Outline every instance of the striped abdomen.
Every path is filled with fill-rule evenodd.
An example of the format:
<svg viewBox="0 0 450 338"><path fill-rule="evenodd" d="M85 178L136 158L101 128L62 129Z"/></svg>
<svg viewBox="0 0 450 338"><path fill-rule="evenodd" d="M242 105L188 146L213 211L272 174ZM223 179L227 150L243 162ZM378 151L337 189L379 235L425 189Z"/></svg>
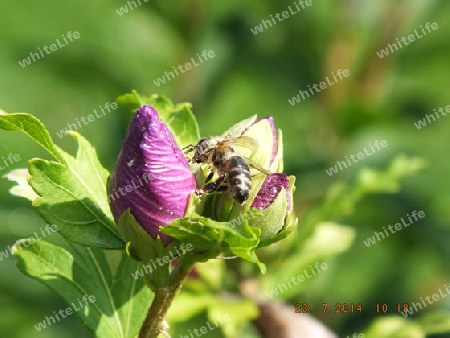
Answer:
<svg viewBox="0 0 450 338"><path fill-rule="evenodd" d="M227 180L229 187L230 192L235 200L241 204L242 204L248 199L251 187L251 179L249 166L243 158L239 156L232 156L228 161L227 165L228 173Z"/></svg>

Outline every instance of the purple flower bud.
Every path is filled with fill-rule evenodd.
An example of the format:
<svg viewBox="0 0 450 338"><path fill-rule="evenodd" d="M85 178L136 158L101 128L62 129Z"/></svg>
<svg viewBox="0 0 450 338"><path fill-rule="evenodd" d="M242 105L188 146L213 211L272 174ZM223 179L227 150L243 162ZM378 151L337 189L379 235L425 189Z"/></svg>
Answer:
<svg viewBox="0 0 450 338"><path fill-rule="evenodd" d="M282 173L274 173L267 176L264 181L261 187L251 205L251 206L261 210L265 210L268 206L269 207L278 195L282 188L284 188L286 192L286 199L287 203L286 206L286 210L290 210L291 203L289 191L290 187L288 178L286 174Z"/></svg>
<svg viewBox="0 0 450 338"><path fill-rule="evenodd" d="M161 234L158 227L167 225L176 219L184 216L190 195L195 188L195 179L189 168L188 163L183 153L178 147L171 132L160 119L156 110L152 107L145 105L137 109L137 114L133 116L129 126L122 150L116 163L109 199L116 222L124 211L130 208L131 212L139 224L154 238L159 234L164 243L168 244L171 239L168 235Z"/></svg>

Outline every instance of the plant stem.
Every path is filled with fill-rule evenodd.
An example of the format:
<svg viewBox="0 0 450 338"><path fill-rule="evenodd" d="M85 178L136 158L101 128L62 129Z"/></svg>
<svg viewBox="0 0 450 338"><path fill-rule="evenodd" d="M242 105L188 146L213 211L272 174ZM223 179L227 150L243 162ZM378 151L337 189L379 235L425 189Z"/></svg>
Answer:
<svg viewBox="0 0 450 338"><path fill-rule="evenodd" d="M155 293L155 297L149 309L145 320L139 333L139 338L157 338L160 333L164 331L164 319L171 305L173 300L180 290L188 274L197 261L193 255L185 255L180 260L172 272L168 286L163 288L161 287L156 289Z"/></svg>

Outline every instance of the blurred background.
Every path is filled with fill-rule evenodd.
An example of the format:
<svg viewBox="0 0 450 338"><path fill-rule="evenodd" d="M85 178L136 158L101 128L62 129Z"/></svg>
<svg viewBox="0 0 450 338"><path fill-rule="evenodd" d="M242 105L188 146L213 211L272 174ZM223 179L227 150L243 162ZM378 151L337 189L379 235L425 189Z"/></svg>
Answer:
<svg viewBox="0 0 450 338"><path fill-rule="evenodd" d="M216 262L208 271L222 270L224 280L213 283L187 285L185 295L195 301L197 295L211 295L219 305L218 293L225 290L234 297L251 300L251 304L269 304L276 299L294 316L289 325L295 325L296 303L307 304L308 313L340 337L363 333L368 337L450 337L450 298L442 298L405 320L397 310L397 304L411 304L439 292L450 280L448 271L450 222L449 135L450 117L442 117L418 128L415 124L436 109L450 105L448 93L450 74L450 2L424 0L392 1L324 1L312 0L312 4L285 19L265 28L263 22L290 8L297 12L294 1L225 1L211 2L196 0L179 2L135 0L135 6L125 0L64 2L51 0L44 1L1 1L0 42L0 108L7 112L29 112L45 124L56 143L69 152L75 152L75 142L68 136L59 137L57 132L121 95L134 89L143 94L161 93L176 102L191 102L203 136L221 134L233 124L254 114L274 116L278 128L283 130L285 172L296 177L295 205L299 219L298 231L288 239L260 253L268 268L266 277L244 264ZM44 286L22 275L15 265L8 248L18 239L28 237L45 225L26 200L11 196L8 191L13 184L4 178L0 180L0 265L0 337L91 337L74 315L38 333L32 326L66 305ZM118 108L78 130L94 145L104 166L111 172L125 133L131 113ZM21 133L0 132L0 175L27 165L27 160L34 157L48 158L44 151ZM241 317L237 332L212 330L205 337L271 337L263 334L254 311L243 308L233 309L233 314ZM174 316L172 337L177 337L203 325L211 316L211 309L206 307L193 313L184 307L184 316ZM369 247L363 241L414 211L424 211L426 217ZM285 280L303 273L317 262L326 262L328 269L271 299L267 293ZM292 106L288 100L339 70L349 70L350 76ZM377 141L386 140L389 146L330 176L326 170ZM157 82L165 73L205 51L214 51L215 57L165 83ZM23 60L59 39L61 43L69 31L80 33L79 38L23 67ZM381 58L379 51L417 30L422 37ZM338 304L361 304L363 309L337 313ZM439 25L425 36L421 29L428 21ZM377 313L375 304L387 304L388 311ZM18 154L21 160L8 162L8 154ZM207 279L208 269L200 267L200 275ZM325 314L322 303L329 304ZM260 33L253 33L261 25Z"/></svg>

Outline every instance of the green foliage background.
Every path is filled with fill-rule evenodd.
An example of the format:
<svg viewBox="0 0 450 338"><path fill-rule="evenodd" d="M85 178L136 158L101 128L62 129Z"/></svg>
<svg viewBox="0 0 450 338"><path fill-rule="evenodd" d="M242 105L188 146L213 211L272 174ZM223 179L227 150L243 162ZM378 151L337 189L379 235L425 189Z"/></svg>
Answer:
<svg viewBox="0 0 450 338"><path fill-rule="evenodd" d="M292 6L294 1L229 1L211 2L196 0L181 2L158 1L145 3L121 17L116 12L126 1L66 2L50 0L43 2L25 0L14 2L1 1L0 42L0 107L7 112L30 112L46 125L55 141L63 148L73 153L76 143L69 137L58 138L56 132L131 89L147 94L160 93L177 102L192 102L203 135L221 133L233 124L253 114L272 115L283 132L285 151L285 172L297 176L296 206L300 221L293 249L287 252L293 270L283 269L283 277L298 276L295 263L312 232L322 222L337 222L355 230L355 241L344 253L326 259L329 269L283 297L285 304L308 303L310 312L341 336L364 331L377 318L388 316L374 314L375 303L411 303L434 293L448 283L450 196L448 132L450 121L444 117L419 130L413 124L436 108L448 105L449 65L450 5L449 1L320 1L257 35L249 29ZM66 305L42 285L24 277L14 265L14 257L0 260L0 333L11 338L38 336L33 325ZM0 252L19 239L28 237L45 224L24 200L8 195L11 182L1 179L0 184ZM129 119L129 113L117 110L78 130L95 146L104 166L112 171ZM10 169L26 167L28 158L48 156L36 145L19 133L2 133L0 137L0 159L11 153L20 155L21 160L0 172L4 176ZM424 210L424 219L370 247L362 242L384 226L395 223L414 210ZM377 139L388 141L387 148L331 177L324 171L351 154L355 154ZM409 34L427 22L438 22L439 29L382 59L375 53L396 39ZM287 100L339 69L349 69L351 76L292 107ZM214 50L216 57L158 87L153 81L204 50ZM78 31L82 37L24 68L17 63L44 45L49 45L69 31ZM73 316L42 331L41 337L89 337L88 331ZM364 314L322 314L322 303L363 303ZM423 160L426 166L422 171L418 160L402 162L384 175L364 175L363 168L386 170L399 154ZM445 298L418 313L419 318L438 310L449 311L450 302ZM204 324L208 318L197 315L179 334ZM275 278L282 262L271 262L266 279ZM329 236L326 247L341 247L340 238Z"/></svg>

